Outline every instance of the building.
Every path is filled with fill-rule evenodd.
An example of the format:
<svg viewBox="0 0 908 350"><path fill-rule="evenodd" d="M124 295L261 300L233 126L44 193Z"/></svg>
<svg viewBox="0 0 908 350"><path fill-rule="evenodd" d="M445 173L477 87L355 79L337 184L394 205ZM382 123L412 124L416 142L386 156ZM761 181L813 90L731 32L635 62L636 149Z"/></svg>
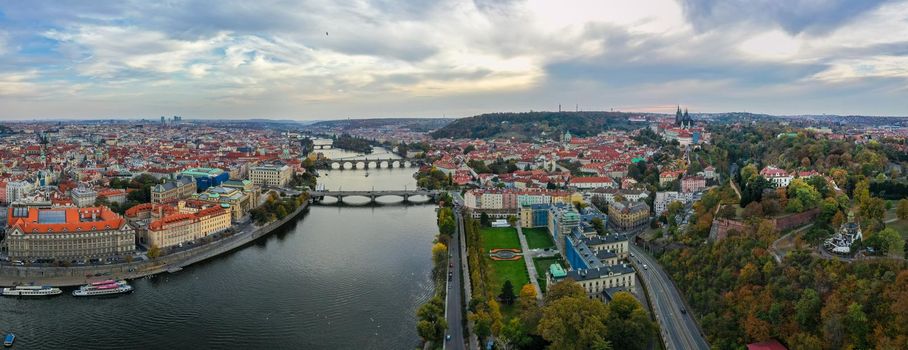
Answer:
<svg viewBox="0 0 908 350"><path fill-rule="evenodd" d="M290 182L292 175L292 169L286 165L262 165L249 168L248 173L249 178L254 184L262 186L281 187L285 187Z"/></svg>
<svg viewBox="0 0 908 350"><path fill-rule="evenodd" d="M670 203L677 201L683 204L687 204L693 201L693 193L687 192L687 193L672 191L661 191L656 193L654 204L654 214L657 216L666 212Z"/></svg>
<svg viewBox="0 0 908 350"><path fill-rule="evenodd" d="M568 185L575 188L580 189L610 188L616 188L617 186L616 182L612 178L605 176L601 177L575 177L571 178Z"/></svg>
<svg viewBox="0 0 908 350"><path fill-rule="evenodd" d="M566 237L570 237L574 229L579 228L581 218L580 214L576 211L572 205L561 203L549 206L548 223L548 229L554 240L557 244Z"/></svg>
<svg viewBox="0 0 908 350"><path fill-rule="evenodd" d="M600 188L602 189L597 189L590 192L591 196L595 198L599 198L603 200L607 203L623 200L632 201L638 201L645 200L649 195L648 191L640 189L612 189Z"/></svg>
<svg viewBox="0 0 908 350"><path fill-rule="evenodd" d="M609 204L608 219L609 217L609 225L615 229L624 231L637 229L645 227L649 221L649 208L645 202L638 201L634 202L628 201L618 201Z"/></svg>
<svg viewBox="0 0 908 350"><path fill-rule="evenodd" d="M859 224L855 223L853 211L848 213L848 221L844 223L840 226L839 230L824 242L824 245L826 249L839 254L849 254L851 251L851 247L855 241L862 240L862 232Z"/></svg>
<svg viewBox="0 0 908 350"><path fill-rule="evenodd" d="M635 287L635 270L630 266L625 263L611 266L603 266L587 269L571 269L565 272L560 266L556 268L550 267L549 271L546 275L548 285L550 286L563 280L569 278L578 283L586 292L589 298L598 298L607 301L605 294L609 289L622 287L627 289L631 289ZM558 276L563 272L563 278Z"/></svg>
<svg viewBox="0 0 908 350"><path fill-rule="evenodd" d="M520 210L520 225L524 228L548 227L548 220L550 205L548 204L531 204L522 206Z"/></svg>
<svg viewBox="0 0 908 350"><path fill-rule="evenodd" d="M195 181L190 177L182 177L175 180L166 182L153 186L150 191L151 203L161 203L188 198L196 193L197 186Z"/></svg>
<svg viewBox="0 0 908 350"><path fill-rule="evenodd" d="M216 233L221 232L231 227L231 211L218 204L190 200L177 202L176 205L146 203L137 205L127 210L125 214L127 220L137 228L137 235L141 243L149 246L154 245L160 248L165 248L186 243Z"/></svg>
<svg viewBox="0 0 908 350"><path fill-rule="evenodd" d="M229 174L222 169L198 167L200 168L192 168L185 170L180 173L180 177L190 177L194 179L198 191L203 191L210 187L219 185L225 181L229 180Z"/></svg>
<svg viewBox="0 0 908 350"><path fill-rule="evenodd" d="M772 166L768 166L760 171L760 175L764 177L768 181L772 183L776 187L787 187L793 179L793 176L789 174L784 170Z"/></svg>
<svg viewBox="0 0 908 350"><path fill-rule="evenodd" d="M699 192L703 191L706 187L706 179L701 176L685 176L681 181L681 191L687 193L695 192Z"/></svg>
<svg viewBox="0 0 908 350"><path fill-rule="evenodd" d="M129 256L135 253L135 231L124 218L105 207L74 208L76 207L47 209L43 208L10 207L8 214L8 227L4 245L10 258L14 260L33 260L40 259L66 261L97 259L101 260Z"/></svg>
<svg viewBox="0 0 908 350"><path fill-rule="evenodd" d="M7 203L13 203L25 197L34 187L32 183L25 181L12 181L7 183L6 190L6 195Z"/></svg>
<svg viewBox="0 0 908 350"><path fill-rule="evenodd" d="M676 171L664 171L660 173L660 178L659 182L660 186L663 186L676 180L685 172L678 170Z"/></svg>
<svg viewBox="0 0 908 350"><path fill-rule="evenodd" d="M80 186L70 191L70 195L74 205L78 207L85 207L94 206L98 196L98 194L95 190L90 187L84 186Z"/></svg>
<svg viewBox="0 0 908 350"><path fill-rule="evenodd" d="M216 204L229 210L234 221L238 221L246 215L251 210L255 208L256 202L254 201L257 196L254 192L246 192L237 188L231 187L218 186L212 187L201 193L193 195L192 199L212 204Z"/></svg>

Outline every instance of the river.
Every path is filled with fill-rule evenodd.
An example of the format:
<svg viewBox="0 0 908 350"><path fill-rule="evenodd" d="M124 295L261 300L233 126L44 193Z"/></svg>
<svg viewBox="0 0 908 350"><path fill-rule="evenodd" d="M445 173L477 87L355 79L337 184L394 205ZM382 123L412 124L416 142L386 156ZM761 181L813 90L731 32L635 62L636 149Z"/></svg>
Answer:
<svg viewBox="0 0 908 350"><path fill-rule="evenodd" d="M232 347L280 349L413 349L418 343L415 328L415 309L432 295L430 246L435 232L433 205L395 205L399 198L380 198L385 204L366 205L364 199L346 198L352 204L339 206L315 205L306 213L273 234L243 248L178 272L134 281L134 293L108 298L73 298L68 288L63 295L46 299L0 298L0 331L17 333L15 348L170 349L199 349ZM320 177L319 183L331 189L389 189L416 186L412 168L399 169L371 169L367 178L364 170L336 170ZM325 150L329 158L353 155L339 150Z"/></svg>

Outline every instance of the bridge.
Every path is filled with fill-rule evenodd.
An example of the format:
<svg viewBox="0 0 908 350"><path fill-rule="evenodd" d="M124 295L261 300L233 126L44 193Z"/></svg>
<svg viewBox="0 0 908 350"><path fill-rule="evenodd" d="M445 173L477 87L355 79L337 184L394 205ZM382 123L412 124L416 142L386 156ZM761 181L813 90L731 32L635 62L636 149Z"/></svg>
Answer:
<svg viewBox="0 0 908 350"><path fill-rule="evenodd" d="M424 163L422 159L400 158L375 158L353 159L331 159L321 160L316 163L316 167L320 169L338 170L353 169L370 169L393 168L404 168L418 166Z"/></svg>
<svg viewBox="0 0 908 350"><path fill-rule="evenodd" d="M428 196L430 200L434 200L443 192L438 190L424 190L420 189L410 190L354 190L346 191L338 190L334 191L328 190L321 190L309 191L310 200L314 202L319 202L326 197L335 197L341 203L345 197L359 197L368 198L371 202L375 202L377 198L388 196L395 196L403 198L404 202L408 202L411 196Z"/></svg>

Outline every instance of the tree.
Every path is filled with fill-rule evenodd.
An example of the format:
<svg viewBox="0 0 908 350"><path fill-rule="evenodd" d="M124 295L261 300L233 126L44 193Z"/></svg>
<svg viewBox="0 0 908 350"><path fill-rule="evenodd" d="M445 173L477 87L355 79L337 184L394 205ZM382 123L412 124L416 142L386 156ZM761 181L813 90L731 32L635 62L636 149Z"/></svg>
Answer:
<svg viewBox="0 0 908 350"><path fill-rule="evenodd" d="M443 267L448 256L447 247L445 244L439 242L434 244L431 250L433 257L433 261L436 267Z"/></svg>
<svg viewBox="0 0 908 350"><path fill-rule="evenodd" d="M603 302L583 297L563 297L544 307L543 315L538 327L540 335L550 343L549 349L560 350L587 349L612 349L607 340L608 330L608 309Z"/></svg>
<svg viewBox="0 0 908 350"><path fill-rule="evenodd" d="M519 316L524 327L529 331L535 331L538 325L539 320L541 317L541 311L536 300L537 294L533 285L528 283L521 288L518 300Z"/></svg>
<svg viewBox="0 0 908 350"><path fill-rule="evenodd" d="M655 324L650 318L639 302L629 293L624 292L615 293L614 299L607 305L609 310L607 321L609 328L607 337L613 347L620 349L645 349L649 343L652 336L655 332L657 328Z"/></svg>
<svg viewBox="0 0 908 350"><path fill-rule="evenodd" d="M898 201L896 212L898 218L904 220L908 220L908 199L902 199Z"/></svg>
<svg viewBox="0 0 908 350"><path fill-rule="evenodd" d="M605 226L602 219L598 217L594 217L590 222L593 228L596 230L597 234L601 235L605 234Z"/></svg>
<svg viewBox="0 0 908 350"><path fill-rule="evenodd" d="M742 213L743 218L762 217L763 215L763 205L759 202L752 202L747 204Z"/></svg>
<svg viewBox="0 0 908 350"><path fill-rule="evenodd" d="M510 226L515 227L518 220L517 220L516 216L512 215L510 215L507 217L507 221Z"/></svg>
<svg viewBox="0 0 908 350"><path fill-rule="evenodd" d="M795 318L801 327L806 330L815 330L818 324L822 302L818 293L813 289L807 288L803 290L800 298L795 306Z"/></svg>
<svg viewBox="0 0 908 350"><path fill-rule="evenodd" d="M487 213L483 212L480 217L480 224L485 227L487 227L491 226L491 219L489 215Z"/></svg>
<svg viewBox="0 0 908 350"><path fill-rule="evenodd" d="M500 293L498 297L503 302L508 305L512 305L516 297L511 280L506 280L503 285Z"/></svg>
<svg viewBox="0 0 908 350"><path fill-rule="evenodd" d="M874 197L870 197L860 204L859 210L863 225L873 225L878 222L882 221L885 214L885 202L880 198Z"/></svg>
<svg viewBox="0 0 908 350"><path fill-rule="evenodd" d="M161 252L160 248L156 245L152 244L149 248L147 255L149 258L154 259L160 256Z"/></svg>
<svg viewBox="0 0 908 350"><path fill-rule="evenodd" d="M562 298L575 297L586 297L586 293L582 286L581 286L570 278L568 278L548 287L547 293L545 295L545 304L550 304Z"/></svg>
<svg viewBox="0 0 908 350"><path fill-rule="evenodd" d="M498 349L506 350L513 349L517 349L526 345L531 341L526 331L518 318L513 318L504 325L496 341Z"/></svg>
<svg viewBox="0 0 908 350"><path fill-rule="evenodd" d="M831 221L831 225L836 229L840 227L845 221L845 215L841 212L843 211L837 211L833 217Z"/></svg>
<svg viewBox="0 0 908 350"><path fill-rule="evenodd" d="M444 337L445 330L447 329L447 324L444 315L444 302L440 296L436 296L428 302L422 305L417 311L417 317L419 321L417 323L417 329L420 336L425 340L435 342L441 341Z"/></svg>

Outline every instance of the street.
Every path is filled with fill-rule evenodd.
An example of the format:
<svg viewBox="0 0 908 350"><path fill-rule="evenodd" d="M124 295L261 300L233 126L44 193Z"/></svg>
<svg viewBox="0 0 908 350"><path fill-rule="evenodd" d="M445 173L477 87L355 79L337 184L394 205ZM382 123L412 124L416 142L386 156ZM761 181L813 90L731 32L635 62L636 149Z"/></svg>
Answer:
<svg viewBox="0 0 908 350"><path fill-rule="evenodd" d="M661 335L668 350L681 349L709 349L709 345L701 334L694 319L689 312L681 312L687 309L679 292L675 287L671 280L655 259L634 245L630 244L630 251L635 257L629 258L640 273L641 278L647 286L654 313L661 329ZM643 269L643 265L647 265L647 269ZM640 263L636 263L639 258Z"/></svg>
<svg viewBox="0 0 908 350"><path fill-rule="evenodd" d="M459 215L457 215L458 227L448 249L451 258L449 259L450 263L448 271L453 274L453 278L449 278L447 283L446 316L448 327L446 335L450 335L451 339L445 341L443 349L465 349L462 322L463 322L462 291L462 262L460 244L460 239L462 235L462 221Z"/></svg>

